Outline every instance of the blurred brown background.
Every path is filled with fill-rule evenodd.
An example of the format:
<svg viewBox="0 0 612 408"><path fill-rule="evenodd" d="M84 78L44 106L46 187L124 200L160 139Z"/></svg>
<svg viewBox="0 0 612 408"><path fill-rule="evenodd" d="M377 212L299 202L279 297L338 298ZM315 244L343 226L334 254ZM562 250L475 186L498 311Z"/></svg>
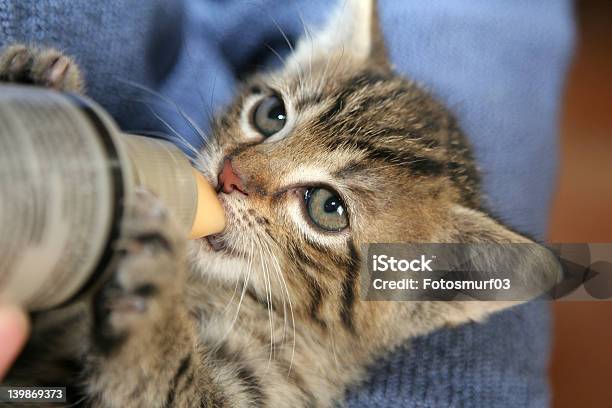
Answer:
<svg viewBox="0 0 612 408"><path fill-rule="evenodd" d="M561 134L562 141L561 172L549 236L550 242L612 242L612 0L583 0L576 3L578 23L578 39L573 66L570 71L565 96ZM554 304L555 317L554 342L551 375L553 391L553 404L554 408L577 407L612 407L612 302L558 302Z"/></svg>

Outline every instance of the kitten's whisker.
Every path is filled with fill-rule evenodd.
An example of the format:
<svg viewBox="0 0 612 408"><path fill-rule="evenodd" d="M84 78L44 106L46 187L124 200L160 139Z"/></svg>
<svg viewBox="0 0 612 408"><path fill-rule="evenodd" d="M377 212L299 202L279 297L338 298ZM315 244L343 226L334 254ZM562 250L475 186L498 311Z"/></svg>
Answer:
<svg viewBox="0 0 612 408"><path fill-rule="evenodd" d="M270 330L270 348L269 357L264 376L266 375L270 367L274 352L274 336L273 319L271 305L271 289L268 274L267 268L268 266L265 260L261 251L259 252L265 283L264 288L265 286L268 313Z"/></svg>
<svg viewBox="0 0 612 408"><path fill-rule="evenodd" d="M247 267L247 274L246 278L243 283L242 293L238 304L236 310L236 312L229 327L227 331L221 338L218 343L220 345L227 337L232 330L238 318L241 306L245 296L250 278L252 268L252 264L254 252L254 244L251 240L251 247L249 259Z"/></svg>
<svg viewBox="0 0 612 408"><path fill-rule="evenodd" d="M213 80L213 84L211 94L210 102L207 109L208 117L210 123L212 124L214 119L213 104L215 88L216 80L216 71ZM185 39L185 36L182 36L181 39L184 48L187 55L187 59L190 60L192 67L196 64L193 64L193 58L188 45ZM196 90L201 101L203 108L207 108L201 88L198 84ZM202 138L202 142L206 145L207 139ZM194 82L198 82L197 80L197 76L194 77Z"/></svg>
<svg viewBox="0 0 612 408"><path fill-rule="evenodd" d="M201 152L196 149L195 146L178 133L179 132L173 127L164 119L157 112L156 113L150 105L156 102L147 100L130 98L129 101L139 103L143 105L152 113L155 118L159 121L179 139L184 147L194 154L195 158L201 158ZM131 131L143 135L161 136L165 138L172 137L172 135L161 132L148 130L144 130L140 131ZM168 140L174 143L177 142L174 140Z"/></svg>
<svg viewBox="0 0 612 408"><path fill-rule="evenodd" d="M136 88L156 97L160 99L173 108L190 126L195 133L199 136L205 146L208 139L205 133L178 105L178 104L160 93L147 87L132 81L119 78L118 77L118 81Z"/></svg>
<svg viewBox="0 0 612 408"><path fill-rule="evenodd" d="M213 105L214 101L214 96L216 88L217 77L217 73L215 71L215 75L213 76L213 80L210 99L208 108L208 112L209 122L212 129L215 119L215 114Z"/></svg>
<svg viewBox="0 0 612 408"><path fill-rule="evenodd" d="M172 126L155 111L152 107L147 104L145 104L148 110L152 113L155 118L159 121L178 138L189 151L194 154L195 158L201 159L201 153L191 144L183 137L179 134L177 130Z"/></svg>
<svg viewBox="0 0 612 408"><path fill-rule="evenodd" d="M262 243L265 249L268 253L271 260L274 261L274 268L273 270L278 281L280 283L283 306L283 344L286 340L287 336L287 305L288 303L291 316L291 323L294 333L295 331L295 323L293 317L293 309L289 292L286 283L279 266L276 257L272 252L269 243L262 239ZM293 341L295 338L293 336Z"/></svg>
<svg viewBox="0 0 612 408"><path fill-rule="evenodd" d="M274 263L276 270L277 274L280 278L282 280L282 284L286 293L288 303L291 315L292 329L292 352L288 371L287 376L289 376L291 372L292 366L294 360L296 344L296 334L295 321L294 310L292 305L291 296L285 279L284 278L280 265L276 256L272 252L268 245L267 249Z"/></svg>
<svg viewBox="0 0 612 408"><path fill-rule="evenodd" d="M197 160L192 163L194 167L204 174L209 176L210 179L214 179L217 175L216 167L216 163L213 159L213 157L217 157L221 154L221 150L218 143L216 139L211 139L210 143L201 151L201 158L199 161Z"/></svg>
<svg viewBox="0 0 612 408"><path fill-rule="evenodd" d="M283 326L282 341L284 342L286 338L287 315L286 306L287 303L285 297L285 293L281 290L281 297L283 309ZM260 246L266 251L272 260L272 253L267 242L263 239L258 236L258 241L260 242ZM282 282L280 279L276 270L274 270L277 281L281 284L281 288L282 290ZM268 261L266 259L266 264Z"/></svg>
<svg viewBox="0 0 612 408"><path fill-rule="evenodd" d="M83 401L87 400L90 396L88 395L84 395L84 396L73 403L69 405L66 406L66 408L74 407L75 406L79 406Z"/></svg>
<svg viewBox="0 0 612 408"><path fill-rule="evenodd" d="M325 85L325 83L327 80L327 75L330 64L332 58L331 54L327 56L325 67L316 87L317 91L317 93L321 94L322 90Z"/></svg>
<svg viewBox="0 0 612 408"><path fill-rule="evenodd" d="M314 43L312 35L310 30L305 22L301 9L297 3L293 0L292 1L296 9L301 23L303 28L304 33L309 42L311 50L309 56L309 71L310 87L314 87L313 81L312 68L312 57L314 53Z"/></svg>
<svg viewBox="0 0 612 408"><path fill-rule="evenodd" d="M322 93L322 90L325 85L327 81L328 77L333 76L336 72L344 56L345 50L344 46L342 46L340 55L337 60L333 70L332 69L331 74L328 70L332 60L332 57L336 54L330 53L327 60L323 75L322 75L317 88L318 93Z"/></svg>
<svg viewBox="0 0 612 408"><path fill-rule="evenodd" d="M332 50L328 55L327 60L323 75L321 77L317 91L320 93L327 80L328 70L330 63L335 54ZM336 65L332 74L335 73L342 59L343 59L345 50L344 45L342 45L341 53L336 63ZM347 0L345 0L342 5L342 8L340 9L341 15L342 13L341 19L345 18L344 17L344 10L347 4ZM336 38L339 34L339 30L342 25L342 20L337 25L335 34Z"/></svg>
<svg viewBox="0 0 612 408"><path fill-rule="evenodd" d="M197 159L204 159L200 152L194 150L193 152L194 146L190 144L186 140L182 138L177 138L176 136L160 131L129 129L124 132L131 134L145 136L164 140L175 144L179 144L195 154Z"/></svg>
<svg viewBox="0 0 612 408"><path fill-rule="evenodd" d="M279 31L283 38L286 43L287 43L288 47L292 53L292 55L295 55L295 51L293 46L289 40L288 37L284 31L280 26L276 20L272 15L269 15L269 17L273 22L273 23Z"/></svg>
<svg viewBox="0 0 612 408"><path fill-rule="evenodd" d="M264 46L270 50L281 62L283 65L284 66L286 65L286 61L273 47L268 44L264 44Z"/></svg>
<svg viewBox="0 0 612 408"><path fill-rule="evenodd" d="M273 22L277 29L278 29L284 40L287 44L293 58L297 64L298 72L297 70L298 75L299 87L300 91L303 91L304 87L304 80L303 78L304 74L303 69L299 61L295 58L296 56L295 50L284 30L282 28L274 18L273 16L269 15L269 17Z"/></svg>
<svg viewBox="0 0 612 408"><path fill-rule="evenodd" d="M227 313L230 307L233 302L235 296L238 290L239 281L237 278L235 285L232 295L225 307L223 311L224 316Z"/></svg>
<svg viewBox="0 0 612 408"><path fill-rule="evenodd" d="M150 136L150 137L162 139L170 141L174 140L174 136L169 134L162 131L149 130L139 129L125 129L124 132L129 134L146 136Z"/></svg>
<svg viewBox="0 0 612 408"><path fill-rule="evenodd" d="M123 132L130 134L140 136L145 136L153 138L162 139L174 143L179 143L188 150L194 147L189 144L185 143L185 141L176 137L177 136L163 131L148 130L140 129L127 129Z"/></svg>
<svg viewBox="0 0 612 408"><path fill-rule="evenodd" d="M334 76L336 73L345 54L345 48L343 44L341 48L341 53L339 58L337 60L333 70L330 75L330 76Z"/></svg>

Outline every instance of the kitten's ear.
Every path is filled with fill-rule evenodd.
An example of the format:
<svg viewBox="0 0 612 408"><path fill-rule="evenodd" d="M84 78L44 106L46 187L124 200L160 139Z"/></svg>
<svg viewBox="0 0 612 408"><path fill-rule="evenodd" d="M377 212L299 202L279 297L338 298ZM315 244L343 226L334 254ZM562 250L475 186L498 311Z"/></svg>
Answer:
<svg viewBox="0 0 612 408"><path fill-rule="evenodd" d="M451 209L452 220L454 228L453 240L466 243L531 243L532 241L514 232L482 212L471 209L461 206L456 206Z"/></svg>
<svg viewBox="0 0 612 408"><path fill-rule="evenodd" d="M526 292L513 291L512 293L523 293L519 298L506 301L472 301L458 302L452 310L447 315L447 322L453 325L459 324L469 321L478 321L482 320L492 313L523 303L528 300L548 293L560 281L561 273L556 257L550 251L527 238L509 229L482 212L460 206L451 209L453 223L452 242L471 244L531 244L529 245L501 245L492 247L486 246L479 247L486 251L479 256L475 257L476 270L487 271L498 270L500 265L505 265L515 278L519 278L522 285L530 290Z"/></svg>
<svg viewBox="0 0 612 408"><path fill-rule="evenodd" d="M344 58L352 62L363 63L367 61L386 68L389 64L379 21L376 0L338 0L335 10L322 28L302 37L298 43L295 52L288 61L288 67L298 69L309 66L313 61L319 60L328 61L334 58Z"/></svg>

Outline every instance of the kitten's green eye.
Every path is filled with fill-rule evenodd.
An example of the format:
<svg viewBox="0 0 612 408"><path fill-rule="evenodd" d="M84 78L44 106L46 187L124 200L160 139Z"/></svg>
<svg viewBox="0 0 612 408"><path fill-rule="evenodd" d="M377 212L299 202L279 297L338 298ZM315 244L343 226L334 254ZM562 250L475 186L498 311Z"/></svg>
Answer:
<svg viewBox="0 0 612 408"><path fill-rule="evenodd" d="M348 226L348 220L345 208L339 196L334 192L324 188L317 187L306 190L304 198L308 215L315 225L326 231L338 232L344 229Z"/></svg>
<svg viewBox="0 0 612 408"><path fill-rule="evenodd" d="M277 96L273 95L264 98L256 104L252 113L252 123L256 130L265 137L269 137L278 132L284 127L287 118L285 108L282 100Z"/></svg>

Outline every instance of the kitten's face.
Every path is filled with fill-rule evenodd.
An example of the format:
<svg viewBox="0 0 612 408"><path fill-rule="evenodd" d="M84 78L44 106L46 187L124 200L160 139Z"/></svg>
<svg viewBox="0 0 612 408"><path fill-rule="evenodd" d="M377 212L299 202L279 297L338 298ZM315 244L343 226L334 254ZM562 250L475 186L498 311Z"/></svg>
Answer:
<svg viewBox="0 0 612 408"><path fill-rule="evenodd" d="M269 305L286 307L287 298L295 314L324 327L339 323L351 331L369 326L378 336L382 329L390 338L399 338L389 330L393 318L404 319L382 302L358 302L362 243L409 242L530 242L479 211L478 175L465 138L448 112L417 86L391 71L376 20L374 1L345 0L324 29L302 39L281 70L249 80L231 106L214 124L213 134L203 154L202 171L219 189L219 196L227 212L227 227L223 233L195 243L195 260L203 273L231 284L246 283L243 287ZM402 307L411 321L407 329L414 335L444 325L476 320L507 306L501 302L467 302L463 304L433 304Z"/></svg>
<svg viewBox="0 0 612 408"><path fill-rule="evenodd" d="M440 234L449 202L475 203L475 184L454 182L447 176L448 162L454 163L453 172L460 176L460 169L475 174L466 151L459 149L449 156L446 145L460 142L453 122L442 108L411 83L375 64L358 64L349 58L326 57L315 60L302 70L287 69L251 80L231 107L216 123L212 138L205 152L204 171L217 186L231 192L218 194L227 212L227 226L224 232L201 242L201 250L207 253L198 258L203 270L228 280L245 279L264 297L268 286L295 294L342 293L347 274L354 278L358 267L360 244L370 242L430 241Z"/></svg>

